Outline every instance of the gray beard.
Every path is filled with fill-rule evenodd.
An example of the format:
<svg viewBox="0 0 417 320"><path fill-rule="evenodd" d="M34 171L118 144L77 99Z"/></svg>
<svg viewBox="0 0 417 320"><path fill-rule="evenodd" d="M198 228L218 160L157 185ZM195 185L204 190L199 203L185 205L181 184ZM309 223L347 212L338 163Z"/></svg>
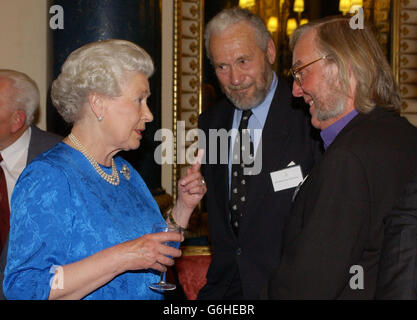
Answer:
<svg viewBox="0 0 417 320"><path fill-rule="evenodd" d="M325 121L334 118L338 116L344 112L346 108L346 100L344 94L340 89L337 79L333 80L330 74L326 79L328 91L332 93L326 97L321 96L313 100L315 104L316 114L316 118L320 121Z"/></svg>
<svg viewBox="0 0 417 320"><path fill-rule="evenodd" d="M263 76L264 84L263 88L257 88L255 93L250 100L245 99L245 97L238 97L234 96L225 90L223 86L220 86L223 92L226 96L233 104L237 108L241 110L248 110L256 107L263 102L267 95L270 87L272 83L273 75L272 68L267 61L265 61L266 65ZM241 85L239 86L235 86L231 88L236 90L241 89L245 89L246 86Z"/></svg>
<svg viewBox="0 0 417 320"><path fill-rule="evenodd" d="M345 104L343 100L339 98L339 101L336 101L333 105L334 107L330 110L323 110L319 108L316 107L316 118L320 121L325 121L338 116L344 112L345 110Z"/></svg>
<svg viewBox="0 0 417 320"><path fill-rule="evenodd" d="M240 97L238 98L231 94L225 91L223 91L228 99L232 102L235 107L241 110L248 110L253 108L257 106L262 103L262 102L265 98L268 92L268 90L264 89L262 90L258 90L255 95L254 95L250 101L245 101L245 99Z"/></svg>

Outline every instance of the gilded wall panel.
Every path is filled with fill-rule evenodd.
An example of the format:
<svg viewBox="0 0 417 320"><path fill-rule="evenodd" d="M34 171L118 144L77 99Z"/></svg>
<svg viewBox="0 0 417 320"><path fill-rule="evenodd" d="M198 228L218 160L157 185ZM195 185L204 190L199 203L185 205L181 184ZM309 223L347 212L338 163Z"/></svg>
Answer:
<svg viewBox="0 0 417 320"><path fill-rule="evenodd" d="M174 9L174 101L174 115L173 119L174 137L174 145L173 186L177 186L177 182L184 173L186 168L189 164L187 160L192 158L186 156L192 141L188 141L186 138L191 130L197 128L198 124L198 116L201 111L202 54L202 37L204 0L175 0ZM174 199L176 199L176 187L173 188Z"/></svg>
<svg viewBox="0 0 417 320"><path fill-rule="evenodd" d="M393 24L393 34L392 59L394 71L399 85L402 101L401 113L411 121L415 125L417 125L417 0L393 0L393 6L394 8L392 26Z"/></svg>

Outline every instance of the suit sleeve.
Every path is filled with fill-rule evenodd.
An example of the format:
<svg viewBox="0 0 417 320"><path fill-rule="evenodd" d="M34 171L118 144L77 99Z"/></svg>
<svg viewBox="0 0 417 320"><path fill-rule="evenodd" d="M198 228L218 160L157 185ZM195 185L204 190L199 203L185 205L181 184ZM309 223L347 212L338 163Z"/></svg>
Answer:
<svg viewBox="0 0 417 320"><path fill-rule="evenodd" d="M404 194L392 211L386 218L384 222L385 226L384 242L381 256L379 274L376 295L377 299L412 299L417 300L417 178L407 185Z"/></svg>
<svg viewBox="0 0 417 320"><path fill-rule="evenodd" d="M313 175L305 188L301 189L297 198L285 229L285 242L280 264L264 292L264 297L275 299L333 299L337 298L349 282L351 277L350 268L360 257L369 228L370 217L369 192L367 174L360 160L353 154L346 150L341 148L332 150L332 155L324 158L320 165L320 171Z"/></svg>

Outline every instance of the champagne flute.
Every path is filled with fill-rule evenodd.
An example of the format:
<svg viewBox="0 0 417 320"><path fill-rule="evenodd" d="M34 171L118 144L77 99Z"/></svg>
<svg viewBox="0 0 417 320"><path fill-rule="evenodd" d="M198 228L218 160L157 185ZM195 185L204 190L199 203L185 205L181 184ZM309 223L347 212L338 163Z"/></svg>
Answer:
<svg viewBox="0 0 417 320"><path fill-rule="evenodd" d="M166 272L161 272L161 274L160 281L157 283L153 283L149 285L150 288L155 290L166 291L177 289L175 284L167 283L165 280ZM152 233L167 232L176 232L180 233L181 232L181 228L177 226L168 225L165 223L158 223L153 225L152 229ZM169 241L164 243L165 245L173 247L178 249L180 244L180 242L173 241Z"/></svg>

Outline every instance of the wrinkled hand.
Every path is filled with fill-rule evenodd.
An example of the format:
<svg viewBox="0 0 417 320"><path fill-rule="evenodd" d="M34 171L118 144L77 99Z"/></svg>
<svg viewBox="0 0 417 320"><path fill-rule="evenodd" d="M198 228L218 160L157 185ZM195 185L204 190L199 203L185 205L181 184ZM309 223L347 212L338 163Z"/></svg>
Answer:
<svg viewBox="0 0 417 320"><path fill-rule="evenodd" d="M204 153L204 149L199 149L196 159L196 162L189 168L187 168L187 175L179 180L178 185L178 205L187 211L192 210L196 207L203 197L207 190L206 184L200 171L202 159Z"/></svg>
<svg viewBox="0 0 417 320"><path fill-rule="evenodd" d="M171 266L174 264L174 260L169 257L177 257L181 256L181 250L165 245L166 242L171 241L179 242L183 240L182 235L176 232L162 232L158 233L147 234L139 238L120 244L121 248L122 256L126 261L125 270L154 269L162 272L166 272L166 266Z"/></svg>

